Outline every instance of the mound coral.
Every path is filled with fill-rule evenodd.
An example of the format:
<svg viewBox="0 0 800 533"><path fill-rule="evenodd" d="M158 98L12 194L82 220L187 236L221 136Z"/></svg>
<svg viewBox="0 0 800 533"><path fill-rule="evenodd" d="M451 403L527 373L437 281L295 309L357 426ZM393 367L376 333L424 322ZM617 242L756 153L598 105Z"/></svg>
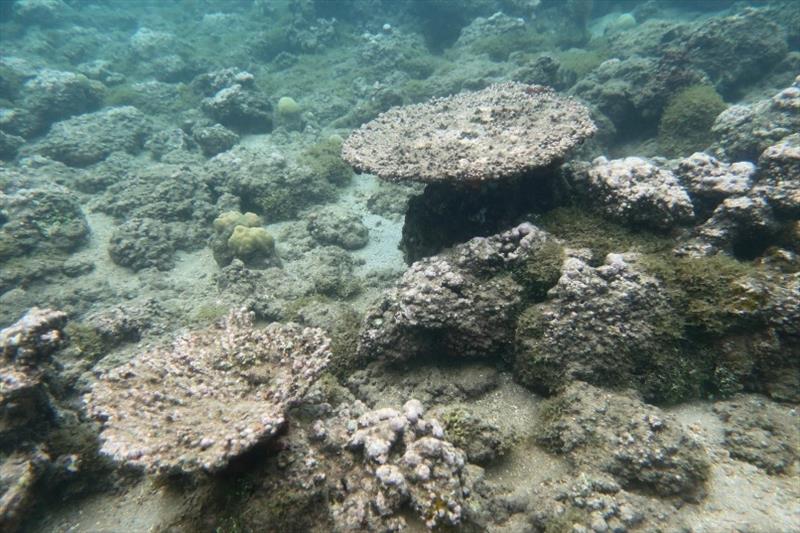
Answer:
<svg viewBox="0 0 800 533"><path fill-rule="evenodd" d="M263 222L261 218L254 213L248 212L243 214L237 211L230 211L222 214L214 220L213 226L214 230L210 243L215 259L220 266L226 266L234 259L238 259L250 266L270 266L278 262L275 252L274 239L270 233L261 226Z"/></svg>
<svg viewBox="0 0 800 533"><path fill-rule="evenodd" d="M235 257L246 260L257 256L266 255L270 255L274 250L274 238L263 228L257 228L247 227L239 225L235 227L231 236L228 240L228 247Z"/></svg>

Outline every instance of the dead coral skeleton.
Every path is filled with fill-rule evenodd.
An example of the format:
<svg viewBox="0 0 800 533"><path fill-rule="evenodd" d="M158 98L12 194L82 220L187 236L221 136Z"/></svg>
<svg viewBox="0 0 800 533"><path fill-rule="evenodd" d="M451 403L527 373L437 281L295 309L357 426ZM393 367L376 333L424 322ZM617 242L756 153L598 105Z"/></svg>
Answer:
<svg viewBox="0 0 800 533"><path fill-rule="evenodd" d="M262 329L253 327L253 314L241 311L233 313L219 324L208 329L189 333L177 339L170 349L157 349L143 354L103 375L84 398L87 411L103 423L101 451L118 462L159 474L179 472L189 474L201 471L212 472L223 468L231 459L275 435L284 424L287 409L298 402L328 363L330 355L329 342L321 330L292 324L272 324Z"/></svg>
<svg viewBox="0 0 800 533"><path fill-rule="evenodd" d="M342 157L357 170L369 172L389 181L412 180L426 182L479 182L509 178L559 162L570 149L595 133L596 127L587 108L575 100L557 95L552 89L542 86L510 82L493 85L480 91L462 93L444 98L435 98L426 103L393 108L353 132L343 145Z"/></svg>

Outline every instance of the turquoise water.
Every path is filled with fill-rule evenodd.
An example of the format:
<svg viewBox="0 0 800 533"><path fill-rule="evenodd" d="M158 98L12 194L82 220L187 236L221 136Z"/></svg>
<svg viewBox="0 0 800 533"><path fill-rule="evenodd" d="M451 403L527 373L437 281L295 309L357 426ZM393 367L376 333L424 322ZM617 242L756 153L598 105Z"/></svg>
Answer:
<svg viewBox="0 0 800 533"><path fill-rule="evenodd" d="M720 0L0 0L0 366L0 531L475 531L522 532L600 531L787 532L800 530L798 467L800 433L800 3L790 0L751 2Z"/></svg>

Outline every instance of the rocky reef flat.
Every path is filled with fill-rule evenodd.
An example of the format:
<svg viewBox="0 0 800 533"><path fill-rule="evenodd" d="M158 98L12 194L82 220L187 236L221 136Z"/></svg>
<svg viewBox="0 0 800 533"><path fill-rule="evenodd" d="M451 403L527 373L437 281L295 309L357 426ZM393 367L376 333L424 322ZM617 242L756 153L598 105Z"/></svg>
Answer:
<svg viewBox="0 0 800 533"><path fill-rule="evenodd" d="M0 531L50 532L394 532L399 531L788 533L800 530L800 6L788 0L758 2L629 0L221 1L14 0L0 3Z"/></svg>

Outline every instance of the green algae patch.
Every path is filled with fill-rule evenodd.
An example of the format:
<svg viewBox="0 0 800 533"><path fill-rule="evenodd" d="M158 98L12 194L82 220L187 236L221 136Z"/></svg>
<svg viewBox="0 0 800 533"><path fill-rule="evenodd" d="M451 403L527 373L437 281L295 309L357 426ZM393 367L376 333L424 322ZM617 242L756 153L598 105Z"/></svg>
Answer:
<svg viewBox="0 0 800 533"><path fill-rule="evenodd" d="M508 60L509 54L514 51L533 52L539 51L543 49L547 43L545 38L540 34L534 32L512 31L507 33L498 35L490 35L477 40L469 46L474 53L488 55L491 60L497 62L502 62Z"/></svg>
<svg viewBox="0 0 800 533"><path fill-rule="evenodd" d="M341 186L348 184L353 174L352 168L341 157L341 152L343 140L338 136L333 135L305 149L299 159L299 162L309 167L314 175L324 179L331 183Z"/></svg>
<svg viewBox="0 0 800 533"><path fill-rule="evenodd" d="M760 271L757 267L722 254L708 257L677 257L665 254L653 254L643 256L642 263L647 271L664 283L674 307L680 311L688 334L701 337L718 336L730 331L750 326L750 318L765 302L765 295L749 291L743 286L742 281L751 278L760 276Z"/></svg>
<svg viewBox="0 0 800 533"><path fill-rule="evenodd" d="M684 156L702 150L711 144L714 140L710 130L716 118L727 106L720 96L713 87L706 85L695 85L684 89L672 97L662 115L658 129L658 144L663 154L671 156Z"/></svg>
<svg viewBox="0 0 800 533"><path fill-rule="evenodd" d="M481 465L487 465L506 455L517 442L517 437L512 432L504 431L492 424L480 418L464 407L454 406L445 410L441 417L447 438L452 444L466 452L470 462Z"/></svg>
<svg viewBox="0 0 800 533"><path fill-rule="evenodd" d="M636 252L643 253L653 253L671 250L675 243L669 236L644 230L637 231L607 220L600 216L577 207L562 207L534 217L533 221L535 225L561 239L569 246L575 248L588 248L592 250L594 260L601 262L608 253Z"/></svg>
<svg viewBox="0 0 800 533"><path fill-rule="evenodd" d="M222 319L230 313L229 307L221 304L209 303L201 305L195 309L192 315L192 321L204 325L209 325Z"/></svg>
<svg viewBox="0 0 800 533"><path fill-rule="evenodd" d="M608 58L598 51L576 48L572 48L556 54L562 69L575 73L578 80L582 79Z"/></svg>
<svg viewBox="0 0 800 533"><path fill-rule="evenodd" d="M81 357L91 361L96 361L103 357L109 349L110 345L95 328L79 322L69 322L64 329L71 346L78 352Z"/></svg>
<svg viewBox="0 0 800 533"><path fill-rule="evenodd" d="M542 308L536 304L529 307L520 313L516 326L515 335L517 346L515 350L514 371L517 380L539 392L548 394L554 391L541 387L542 383L557 384L561 381L559 368L549 362L546 357L542 357L540 341L545 332L545 322Z"/></svg>
<svg viewBox="0 0 800 533"><path fill-rule="evenodd" d="M544 524L544 533L573 533L575 530L575 525L590 522L590 513L586 510L570 506L561 514L551 518Z"/></svg>
<svg viewBox="0 0 800 533"><path fill-rule="evenodd" d="M363 317L355 311L346 311L329 334L331 341L331 359L327 370L339 379L343 379L350 375L353 371L366 366L366 360L357 348Z"/></svg>
<svg viewBox="0 0 800 533"><path fill-rule="evenodd" d="M648 400L666 404L672 404L710 394L725 397L741 390L758 364L758 358L751 348L743 346L741 350L721 352L718 344L734 342L739 335L759 330L765 327L760 311L767 302L768 294L748 288L750 281L762 279L764 274L758 266L723 255L704 257L677 257L665 254L653 254L642 257L642 264L647 272L661 281L676 313L669 321L659 323L664 338L671 341L665 342L664 349L647 360L639 361L641 382L638 388Z"/></svg>
<svg viewBox="0 0 800 533"><path fill-rule="evenodd" d="M721 347L754 332L767 331L767 319L761 310L769 303L773 289L780 281L772 280L760 266L724 255L705 257L677 257L673 252L674 240L665 235L635 231L573 208L561 208L538 216L534 221L537 225L563 240L565 247L591 249L595 267L609 253L638 252L637 263L641 271L657 281L666 307L661 310L654 309L647 322L650 340L619 360L627 363L624 377L621 367L597 370L584 378L596 384L637 389L647 401L667 405L708 396L723 397L755 385L761 367L773 359L758 343L738 349ZM546 305L548 285L557 283L558 248L552 247L550 253L534 256L542 261L525 264L514 273L516 280L528 288L527 307L520 313L516 324L514 366L517 380L533 389L548 395L556 393L563 382L563 370L560 359L548 353ZM597 357L604 357L608 353L600 352Z"/></svg>
<svg viewBox="0 0 800 533"><path fill-rule="evenodd" d="M561 269L565 256L563 246L553 241L548 241L535 253L526 258L512 273L514 280L524 287L526 291L526 299L530 301L541 301L545 299L548 290L556 285L561 274Z"/></svg>

